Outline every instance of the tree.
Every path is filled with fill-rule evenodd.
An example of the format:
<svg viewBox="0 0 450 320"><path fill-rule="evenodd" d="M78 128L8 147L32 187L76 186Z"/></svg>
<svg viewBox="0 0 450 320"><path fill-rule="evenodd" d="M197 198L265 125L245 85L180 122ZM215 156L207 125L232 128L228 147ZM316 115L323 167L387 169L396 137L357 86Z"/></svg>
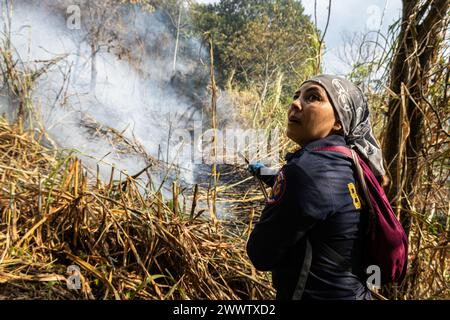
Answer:
<svg viewBox="0 0 450 320"><path fill-rule="evenodd" d="M431 76L431 68L436 62L442 43L443 36L448 24L449 0L408 1L403 0L403 5L401 27L391 66L390 81L389 87L392 94L388 103L388 119L383 148L391 182L388 192L390 199L394 199L397 209L406 232L410 232L411 220L409 212L412 208L411 201L414 197L414 186L418 178L418 165L426 133L424 123L425 111L430 109L426 98L429 92Z"/></svg>
<svg viewBox="0 0 450 320"><path fill-rule="evenodd" d="M193 7L194 20L197 28L200 32L209 32L213 38L216 53L215 60L221 77L222 83L234 81L239 85L243 87L253 86L257 90L261 105L265 100L270 84L275 83L277 78L283 75L286 92L292 93L301 80L313 72L314 40L314 27L309 18L304 13L304 9L299 1L289 0L223 0L219 3L205 6L199 5Z"/></svg>

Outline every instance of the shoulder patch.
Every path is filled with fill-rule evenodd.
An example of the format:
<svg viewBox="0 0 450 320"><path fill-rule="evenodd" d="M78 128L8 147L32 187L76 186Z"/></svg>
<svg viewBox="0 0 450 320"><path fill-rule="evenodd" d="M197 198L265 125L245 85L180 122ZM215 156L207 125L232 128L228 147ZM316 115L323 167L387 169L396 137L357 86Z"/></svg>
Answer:
<svg viewBox="0 0 450 320"><path fill-rule="evenodd" d="M361 209L361 202L359 197L355 186L353 183L350 183L347 185L351 198L352 196L353 202L355 209Z"/></svg>
<svg viewBox="0 0 450 320"><path fill-rule="evenodd" d="M286 181L285 176L283 170L280 170L280 171L275 180L275 182L272 188L272 193L267 202L269 204L274 204L278 202L283 196L286 190Z"/></svg>

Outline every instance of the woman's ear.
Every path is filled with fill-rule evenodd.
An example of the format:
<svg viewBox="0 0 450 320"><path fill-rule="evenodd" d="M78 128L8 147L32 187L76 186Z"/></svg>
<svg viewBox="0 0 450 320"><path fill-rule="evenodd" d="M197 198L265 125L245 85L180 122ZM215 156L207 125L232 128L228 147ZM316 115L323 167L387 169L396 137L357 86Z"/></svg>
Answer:
<svg viewBox="0 0 450 320"><path fill-rule="evenodd" d="M337 132L341 132L343 130L342 123L341 125L340 121L336 120L336 121L333 127L333 131Z"/></svg>
<svg viewBox="0 0 450 320"><path fill-rule="evenodd" d="M388 176L389 175L386 175L382 176L378 176L376 177L380 185L384 188L388 187L391 181L390 180Z"/></svg>

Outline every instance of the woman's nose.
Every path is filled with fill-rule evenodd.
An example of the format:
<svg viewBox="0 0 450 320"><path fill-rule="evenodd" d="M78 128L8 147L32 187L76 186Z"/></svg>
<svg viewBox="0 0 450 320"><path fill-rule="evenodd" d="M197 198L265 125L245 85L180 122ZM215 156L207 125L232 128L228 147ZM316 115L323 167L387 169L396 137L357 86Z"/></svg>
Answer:
<svg viewBox="0 0 450 320"><path fill-rule="evenodd" d="M299 99L296 99L295 101L294 99L291 105L291 108L295 109L302 110L302 107Z"/></svg>

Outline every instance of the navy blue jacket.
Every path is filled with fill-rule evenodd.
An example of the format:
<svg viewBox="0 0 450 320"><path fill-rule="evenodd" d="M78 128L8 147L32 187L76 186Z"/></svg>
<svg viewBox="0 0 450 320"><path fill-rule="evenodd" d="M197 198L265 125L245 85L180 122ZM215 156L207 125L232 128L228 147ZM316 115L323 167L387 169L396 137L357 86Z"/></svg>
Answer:
<svg viewBox="0 0 450 320"><path fill-rule="evenodd" d="M362 200L356 192L356 184L351 160L343 155L335 152L314 151L315 148L326 146L346 146L344 136L332 135L326 138L312 142L294 154L287 154L287 163L280 171L277 177L261 177L269 183L276 179L273 188L273 194L263 210L259 222L255 224L247 244L247 253L256 269L263 271L272 271L272 280L278 299L359 299L370 298L365 282L363 258L363 244L367 221L367 213L362 205ZM346 269L324 250L324 244L328 246L349 264ZM306 282L303 289L297 286L302 277Z"/></svg>

